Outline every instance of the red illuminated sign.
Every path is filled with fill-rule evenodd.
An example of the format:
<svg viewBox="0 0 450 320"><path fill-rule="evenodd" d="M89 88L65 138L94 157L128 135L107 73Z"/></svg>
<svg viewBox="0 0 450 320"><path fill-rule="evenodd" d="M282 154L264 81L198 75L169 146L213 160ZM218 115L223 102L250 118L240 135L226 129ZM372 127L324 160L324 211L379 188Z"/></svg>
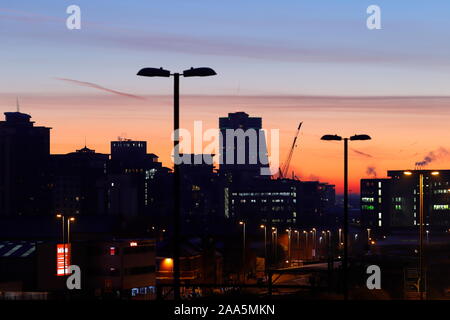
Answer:
<svg viewBox="0 0 450 320"><path fill-rule="evenodd" d="M71 248L70 244L57 244L57 255L56 259L57 263L57 276L60 276L69 275L69 267L71 264L70 257L71 259Z"/></svg>

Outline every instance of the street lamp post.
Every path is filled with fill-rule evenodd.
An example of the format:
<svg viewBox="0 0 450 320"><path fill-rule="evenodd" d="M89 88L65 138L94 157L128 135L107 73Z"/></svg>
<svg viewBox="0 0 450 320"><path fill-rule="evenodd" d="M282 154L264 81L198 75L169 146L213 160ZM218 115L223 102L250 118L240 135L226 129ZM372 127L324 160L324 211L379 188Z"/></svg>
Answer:
<svg viewBox="0 0 450 320"><path fill-rule="evenodd" d="M267 271L267 234L266 229L267 229L266 225L260 225L260 228L263 229L264 229L264 250L265 264L265 268Z"/></svg>
<svg viewBox="0 0 450 320"><path fill-rule="evenodd" d="M65 234L65 218L64 214L57 214L56 217L62 220L62 242L64 250L63 259L63 274L67 273L66 272L66 256L65 249L66 251Z"/></svg>
<svg viewBox="0 0 450 320"><path fill-rule="evenodd" d="M240 221L239 224L243 226L243 248L242 255L243 261L243 265L244 281L245 279L245 263L246 255L245 251L246 245L246 223L244 221Z"/></svg>
<svg viewBox="0 0 450 320"><path fill-rule="evenodd" d="M179 79L181 75L185 77L203 77L216 75L216 73L213 69L203 67L201 68L193 68L183 71L183 73L172 73L168 70L161 68L142 68L137 74L138 76L153 77L174 77L174 107L173 112L174 116L173 120L174 132L174 177L173 192L174 196L173 225L173 251L174 261L173 265L174 273L174 296L175 300L180 300L180 242L181 226L180 222L181 202L181 191L179 167L178 159L179 153Z"/></svg>
<svg viewBox="0 0 450 320"><path fill-rule="evenodd" d="M309 258L308 249L308 232L304 230L303 232L305 235L305 259L308 259Z"/></svg>
<svg viewBox="0 0 450 320"><path fill-rule="evenodd" d="M300 234L298 230L294 230L295 235L296 233L297 241L297 251L298 249L297 256L297 265L299 264L300 258Z"/></svg>
<svg viewBox="0 0 450 320"><path fill-rule="evenodd" d="M289 228L290 229L286 229L287 235L288 233L288 261L289 261L288 265L292 264L291 263L291 229Z"/></svg>
<svg viewBox="0 0 450 320"><path fill-rule="evenodd" d="M58 214L55 216L59 219L62 219L62 242L64 245L65 241L65 216L62 214Z"/></svg>
<svg viewBox="0 0 450 320"><path fill-rule="evenodd" d="M278 240L277 233L277 229L276 227L272 227L272 238L273 252L275 260L274 260L276 263L277 259L277 246Z"/></svg>
<svg viewBox="0 0 450 320"><path fill-rule="evenodd" d="M365 140L369 140L372 138L368 135L364 134L356 135L347 138L343 138L337 135L326 135L322 136L321 140L330 141L344 141L344 224L343 228L344 242L344 251L343 264L344 282L343 286L344 292L344 299L347 300L348 298L348 226L348 175L348 141Z"/></svg>
<svg viewBox="0 0 450 320"><path fill-rule="evenodd" d="M418 170L419 178L419 278L418 285L420 300L424 300L424 279L423 246L423 242L425 227L424 204L424 174L428 171ZM440 171L432 171L431 174L433 176L438 176ZM405 171L404 174L408 176L412 175L414 173L410 171Z"/></svg>
<svg viewBox="0 0 450 320"><path fill-rule="evenodd" d="M75 221L75 218L73 217L71 217L67 219L67 243L70 244L70 223Z"/></svg>
<svg viewBox="0 0 450 320"><path fill-rule="evenodd" d="M314 227L311 231L312 235L312 258L315 258L316 256L316 230Z"/></svg>

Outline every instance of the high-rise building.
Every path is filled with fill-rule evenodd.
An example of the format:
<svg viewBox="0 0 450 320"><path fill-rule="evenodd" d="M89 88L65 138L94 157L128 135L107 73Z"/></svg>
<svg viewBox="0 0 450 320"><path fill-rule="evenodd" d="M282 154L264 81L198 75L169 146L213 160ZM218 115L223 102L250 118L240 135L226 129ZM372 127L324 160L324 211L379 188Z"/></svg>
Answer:
<svg viewBox="0 0 450 320"><path fill-rule="evenodd" d="M48 182L47 168L50 152L50 127L34 126L34 122L30 120L32 116L19 112L5 112L5 121L0 121L0 215L16 215L21 216L49 214L50 208L50 186Z"/></svg>
<svg viewBox="0 0 450 320"><path fill-rule="evenodd" d="M51 155L52 161L52 176L53 186L52 190L54 211L68 216L81 215L93 215L105 213L106 209L106 197L104 187L106 180L106 168L109 157L108 154L95 153L95 150L90 149L86 147L67 154Z"/></svg>
<svg viewBox="0 0 450 320"><path fill-rule="evenodd" d="M126 170L135 169L144 169L147 167L152 166L152 162L157 162L157 157L153 154L147 154L147 141L136 141L128 139L119 139L121 140L111 142L111 163L110 172L120 173Z"/></svg>
<svg viewBox="0 0 450 320"><path fill-rule="evenodd" d="M261 169L269 166L265 134L262 128L262 119L259 117L250 117L246 112L237 112L235 113L229 113L227 117L219 118L220 138L220 171L228 176L230 173L233 179L257 177L261 176ZM269 175L264 176L269 178Z"/></svg>
<svg viewBox="0 0 450 320"><path fill-rule="evenodd" d="M172 190L167 186L168 180L168 169L164 168L156 155L147 153L147 143L144 141L136 141L125 139L111 142L111 157L107 174L107 180L108 214L132 217L149 214L155 214L156 211L167 211L166 205L171 202L166 200L169 195L168 190Z"/></svg>

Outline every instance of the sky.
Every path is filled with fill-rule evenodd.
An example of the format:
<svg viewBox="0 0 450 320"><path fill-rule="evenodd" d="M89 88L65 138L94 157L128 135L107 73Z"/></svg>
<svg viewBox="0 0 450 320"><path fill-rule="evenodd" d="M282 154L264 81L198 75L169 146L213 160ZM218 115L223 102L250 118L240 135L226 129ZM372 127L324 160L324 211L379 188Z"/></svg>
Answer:
<svg viewBox="0 0 450 320"><path fill-rule="evenodd" d="M214 77L181 79L181 126L191 130L194 121L203 121L204 130L218 127L218 118L236 110L262 117L264 129L280 129L280 162L286 158L299 121L304 121L291 166L297 176L305 180L318 179L336 184L338 191L342 190L342 142L320 142L321 135L329 133L347 136L362 132L371 135L372 141L352 142L350 146L350 189L359 192L359 178L386 176L386 170L409 169L429 155L433 160L426 168L444 169L450 166L449 146L450 92L448 81L450 74L450 1L317 0L301 1L209 1L203 0L181 1L8 1L0 0L0 58L2 69L0 80L0 112L15 110L18 95L21 111L31 114L36 124L52 127L51 153L67 153L87 145L99 152L109 153L109 141L122 137L148 141L148 151L157 154L166 166L171 166L172 79L136 77L136 72L143 67L162 67L174 71L181 71L192 66L214 67L218 75ZM373 3L381 8L381 30L370 30L366 27L367 7ZM73 3L81 8L81 30L68 30L66 8Z"/></svg>

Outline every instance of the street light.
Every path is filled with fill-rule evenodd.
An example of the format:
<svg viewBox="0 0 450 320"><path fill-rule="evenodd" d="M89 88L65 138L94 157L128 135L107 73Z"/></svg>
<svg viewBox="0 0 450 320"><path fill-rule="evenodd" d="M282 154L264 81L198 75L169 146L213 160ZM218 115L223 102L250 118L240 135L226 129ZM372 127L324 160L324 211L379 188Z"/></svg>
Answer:
<svg viewBox="0 0 450 320"><path fill-rule="evenodd" d="M174 131L174 178L173 191L174 195L173 226L173 233L174 271L174 298L179 301L180 297L180 228L181 230L180 221L181 202L180 198L181 192L179 166L178 162L179 150L179 79L181 75L185 77L203 77L216 75L216 73L213 69L205 67L199 68L191 68L180 73L172 73L169 71L162 68L142 68L137 74L138 76L153 77L167 77L174 76L174 117L173 121Z"/></svg>
<svg viewBox="0 0 450 320"><path fill-rule="evenodd" d="M290 229L286 229L286 231L288 234L288 260L291 261L291 229L289 228Z"/></svg>
<svg viewBox="0 0 450 320"><path fill-rule="evenodd" d="M66 251L65 234L65 216L62 214L57 214L56 216L57 218L62 220L62 242L64 250L63 259L63 274L66 274Z"/></svg>
<svg viewBox="0 0 450 320"><path fill-rule="evenodd" d="M246 256L245 252L246 242L246 223L243 221L239 221L239 225L242 225L243 227L243 260L243 266L244 280L245 282L245 260Z"/></svg>
<svg viewBox="0 0 450 320"><path fill-rule="evenodd" d="M403 171L404 175L411 176L415 173L419 173L419 286L418 288L421 300L423 300L423 291L424 287L423 280L423 239L425 223L424 210L424 175L430 171L424 170L415 170L414 172L408 171ZM437 176L440 174L439 171L433 171L429 173L433 176ZM427 233L427 240L428 238L428 231Z"/></svg>
<svg viewBox="0 0 450 320"><path fill-rule="evenodd" d="M308 249L308 234L309 234L308 232L304 230L303 232L305 235L305 259L308 259L309 258Z"/></svg>
<svg viewBox="0 0 450 320"><path fill-rule="evenodd" d="M63 214L57 214L56 216L58 219L62 219L62 242L64 245L65 241L65 218Z"/></svg>
<svg viewBox="0 0 450 320"><path fill-rule="evenodd" d="M315 258L316 256L316 244L317 240L316 235L316 229L314 228L313 227L311 231L312 235L312 258Z"/></svg>
<svg viewBox="0 0 450 320"><path fill-rule="evenodd" d="M67 243L70 244L70 223L75 221L75 218L73 217L71 217L67 219Z"/></svg>
<svg viewBox="0 0 450 320"><path fill-rule="evenodd" d="M344 238L344 254L343 261L344 283L344 299L347 300L348 298L348 248L348 183L348 141L360 141L371 140L370 136L366 134L361 134L357 135L354 135L348 138L343 138L337 135L326 135L322 136L321 140L328 141L344 141L344 224L343 228Z"/></svg>
<svg viewBox="0 0 450 320"><path fill-rule="evenodd" d="M272 227L272 238L273 252L275 259L275 263L277 260L277 246L278 240L277 233L277 229L276 227Z"/></svg>
<svg viewBox="0 0 450 320"><path fill-rule="evenodd" d="M265 269L267 269L267 233L267 229L266 225L260 225L260 228L263 229L264 229L264 248L265 264Z"/></svg>

